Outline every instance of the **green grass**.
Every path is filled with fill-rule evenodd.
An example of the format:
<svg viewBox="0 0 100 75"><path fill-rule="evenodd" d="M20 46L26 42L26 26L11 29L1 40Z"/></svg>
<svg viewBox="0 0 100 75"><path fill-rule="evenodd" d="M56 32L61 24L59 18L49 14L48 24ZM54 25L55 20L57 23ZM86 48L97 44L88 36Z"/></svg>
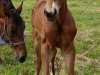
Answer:
<svg viewBox="0 0 100 75"><path fill-rule="evenodd" d="M100 0L68 0L68 6L72 13L74 17L78 30L78 32L75 40L76 52L77 52L75 65L75 69L77 74L75 75L100 75ZM34 50L32 36L32 30L31 17L32 7L34 6L35 0L24 0L24 2L23 11L21 15L25 21L26 25L26 27L25 31L27 34L25 39L28 53L28 56L25 63L22 64L17 61L16 62L15 56L13 52L8 45L2 46L0 46L0 56L4 61L4 63L2 64L0 64L0 75L35 75L34 58L33 59L34 54ZM56 69L59 69L60 74L58 75L64 75L66 74L63 68L65 66L60 64L63 63L63 58L62 60L61 55L59 51L57 57L59 60L59 67ZM13 0L14 5L17 7L19 6L22 0Z"/></svg>

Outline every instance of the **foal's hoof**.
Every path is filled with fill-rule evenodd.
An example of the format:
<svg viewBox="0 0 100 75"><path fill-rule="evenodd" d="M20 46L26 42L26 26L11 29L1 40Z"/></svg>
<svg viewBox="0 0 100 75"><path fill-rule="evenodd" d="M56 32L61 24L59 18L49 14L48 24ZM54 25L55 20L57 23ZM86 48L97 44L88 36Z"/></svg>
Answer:
<svg viewBox="0 0 100 75"><path fill-rule="evenodd" d="M3 61L0 57L0 64L4 63L3 62Z"/></svg>

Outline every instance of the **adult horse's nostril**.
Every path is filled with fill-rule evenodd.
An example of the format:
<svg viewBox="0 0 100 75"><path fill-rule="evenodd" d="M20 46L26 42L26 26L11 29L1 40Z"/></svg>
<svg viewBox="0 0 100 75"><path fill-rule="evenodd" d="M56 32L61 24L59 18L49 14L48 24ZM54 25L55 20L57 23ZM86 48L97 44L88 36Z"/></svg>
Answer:
<svg viewBox="0 0 100 75"><path fill-rule="evenodd" d="M25 60L27 58L25 56L21 56L19 59L19 60L22 64Z"/></svg>
<svg viewBox="0 0 100 75"><path fill-rule="evenodd" d="M53 12L49 12L45 10L44 9L44 14L47 18L47 19L51 20L51 19L55 18L56 14L57 14L57 10L55 8Z"/></svg>

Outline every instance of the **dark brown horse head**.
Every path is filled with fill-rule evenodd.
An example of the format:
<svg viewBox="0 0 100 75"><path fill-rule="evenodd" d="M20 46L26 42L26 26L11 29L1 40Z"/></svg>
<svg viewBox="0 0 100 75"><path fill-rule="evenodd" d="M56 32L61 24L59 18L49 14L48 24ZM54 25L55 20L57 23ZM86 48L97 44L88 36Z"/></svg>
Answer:
<svg viewBox="0 0 100 75"><path fill-rule="evenodd" d="M55 19L59 12L60 8L64 3L65 2L67 1L65 0L47 0L46 5L44 11L44 15L46 16L47 20L51 21L55 20Z"/></svg>
<svg viewBox="0 0 100 75"><path fill-rule="evenodd" d="M26 48L24 40L24 34L25 24L23 20L20 15L20 14L22 10L23 1L22 3L17 9L14 7L11 1L12 0L7 0L7 2L5 1L3 5L4 7L4 12L6 16L4 20L4 25L3 34L4 40L5 38L13 49L17 56L17 59L22 63L25 61L27 54Z"/></svg>

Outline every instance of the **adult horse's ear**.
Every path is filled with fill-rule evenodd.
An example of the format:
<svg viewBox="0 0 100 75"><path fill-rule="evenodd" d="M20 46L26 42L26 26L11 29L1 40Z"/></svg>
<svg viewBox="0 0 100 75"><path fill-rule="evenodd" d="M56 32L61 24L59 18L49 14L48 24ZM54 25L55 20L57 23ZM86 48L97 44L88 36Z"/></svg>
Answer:
<svg viewBox="0 0 100 75"><path fill-rule="evenodd" d="M4 7L4 9L5 13L8 17L11 16L9 9L4 1L4 5L3 3Z"/></svg>
<svg viewBox="0 0 100 75"><path fill-rule="evenodd" d="M22 2L18 8L16 9L20 15L21 11L22 13L23 4L23 0Z"/></svg>

